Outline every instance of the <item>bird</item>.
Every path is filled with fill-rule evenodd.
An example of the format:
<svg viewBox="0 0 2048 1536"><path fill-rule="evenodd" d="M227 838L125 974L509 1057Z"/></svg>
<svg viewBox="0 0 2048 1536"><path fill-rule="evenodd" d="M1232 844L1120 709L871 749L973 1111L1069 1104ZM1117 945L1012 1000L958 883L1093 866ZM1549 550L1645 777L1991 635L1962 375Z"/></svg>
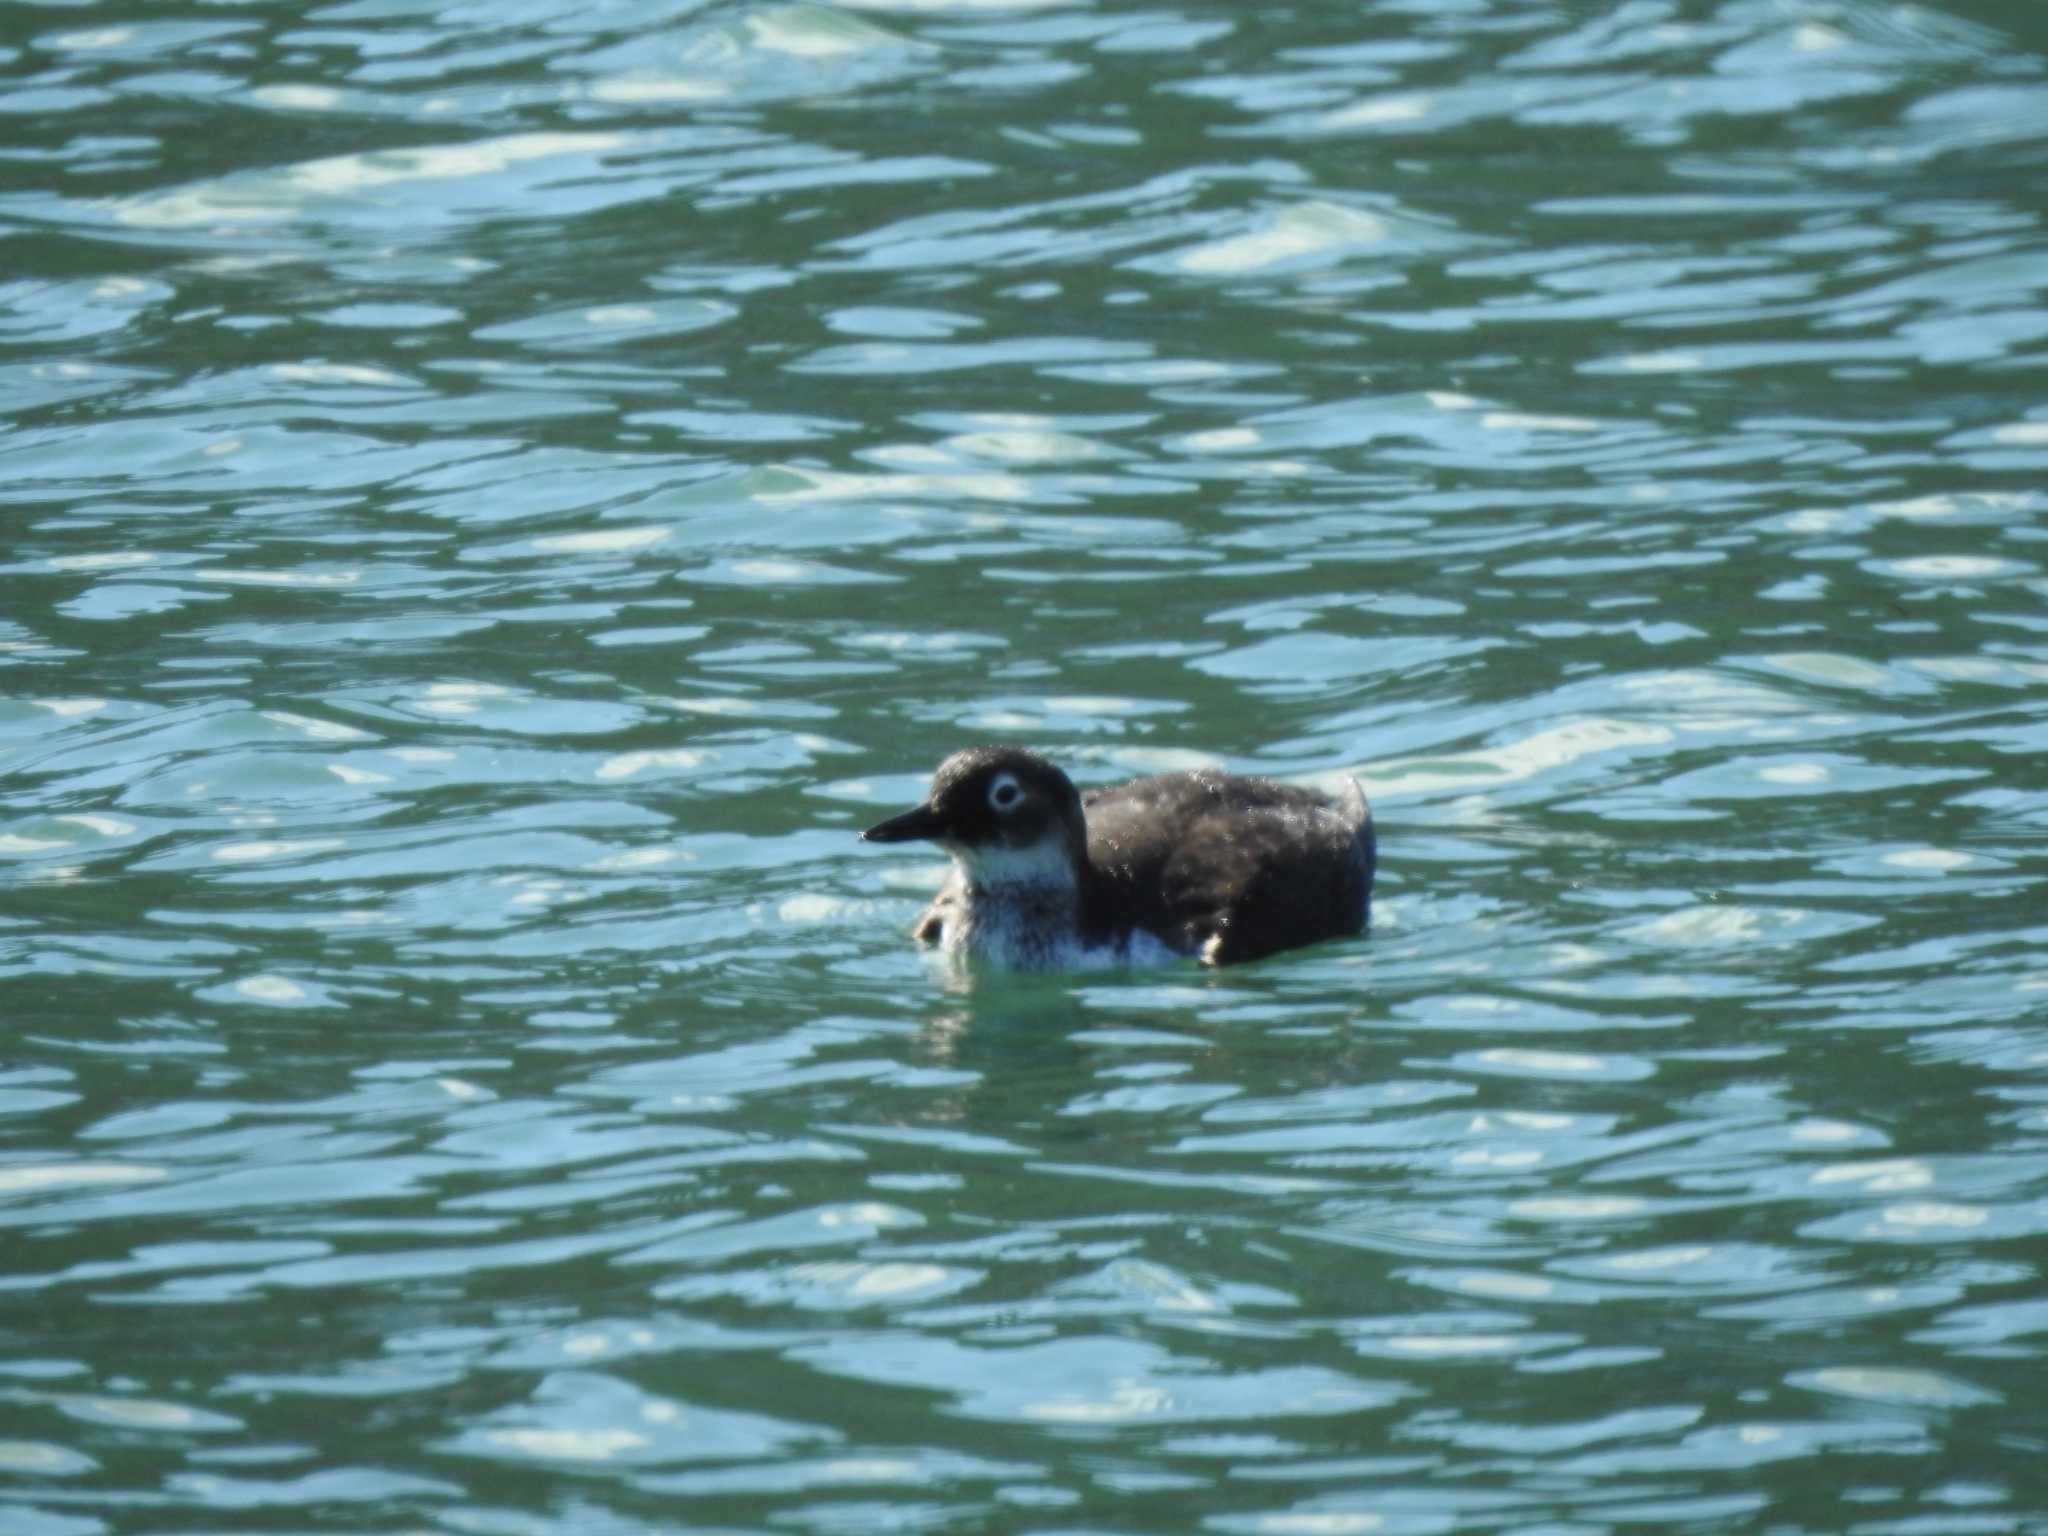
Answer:
<svg viewBox="0 0 2048 1536"><path fill-rule="evenodd" d="M1370 805L1354 779L1340 799L1282 781L1202 769L1162 774L1082 791L1048 758L1019 746L1001 745L961 749L939 764L924 802L860 833L869 843L936 842L955 865L938 895L913 926L913 938L951 957L995 969L1046 971L1163 964L1189 957L1216 968L1368 929L1377 847Z"/></svg>

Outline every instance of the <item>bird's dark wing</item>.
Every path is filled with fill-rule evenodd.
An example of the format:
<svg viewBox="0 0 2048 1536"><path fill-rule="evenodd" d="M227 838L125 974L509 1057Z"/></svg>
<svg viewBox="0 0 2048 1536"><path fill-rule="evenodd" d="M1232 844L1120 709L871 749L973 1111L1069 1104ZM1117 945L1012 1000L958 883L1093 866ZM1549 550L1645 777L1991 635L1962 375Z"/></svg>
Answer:
<svg viewBox="0 0 2048 1536"><path fill-rule="evenodd" d="M1372 870L1371 814L1354 786L1350 804L1338 805L1311 790L1267 780L1226 779L1206 774L1180 774L1136 781L1084 796L1091 862L1116 904L1170 946L1215 965L1239 962L1329 937L1358 932L1365 922Z"/></svg>

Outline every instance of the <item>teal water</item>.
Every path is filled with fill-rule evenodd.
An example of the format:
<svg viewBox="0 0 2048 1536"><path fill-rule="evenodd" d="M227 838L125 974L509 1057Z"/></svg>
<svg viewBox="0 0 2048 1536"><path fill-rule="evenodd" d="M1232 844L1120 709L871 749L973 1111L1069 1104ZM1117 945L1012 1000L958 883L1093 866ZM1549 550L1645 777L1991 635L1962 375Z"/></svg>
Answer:
<svg viewBox="0 0 2048 1536"><path fill-rule="evenodd" d="M10 1536L179 1531L1352 1533L1754 1531L1904 1536L2048 1531L2048 227L2048 14L2030 0L1442 0L1265 9L957 0L778 5L110 2L0 12L0 1527ZM905 937L938 866L854 840L958 745L1028 741L1092 782L1191 762L1369 787L1382 828L1375 933L1246 967L1006 980L934 973Z"/></svg>

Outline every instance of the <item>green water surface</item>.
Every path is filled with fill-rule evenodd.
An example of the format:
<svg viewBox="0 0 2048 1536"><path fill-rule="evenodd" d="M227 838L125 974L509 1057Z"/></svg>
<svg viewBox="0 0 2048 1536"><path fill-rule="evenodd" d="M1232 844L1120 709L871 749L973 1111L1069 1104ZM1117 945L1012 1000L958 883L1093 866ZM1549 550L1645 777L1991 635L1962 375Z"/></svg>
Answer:
<svg viewBox="0 0 2048 1536"><path fill-rule="evenodd" d="M2048 12L2030 0L1434 0L1265 7L1027 0L806 3L113 0L0 10L0 1533L1220 1533L1249 1536L1678 1530L1936 1536L2048 1533L2048 192ZM1086 783L1199 763L1369 789L1382 838L1374 934L1244 967L965 980L925 964L906 938L937 858L854 838L971 741L1036 744Z"/></svg>

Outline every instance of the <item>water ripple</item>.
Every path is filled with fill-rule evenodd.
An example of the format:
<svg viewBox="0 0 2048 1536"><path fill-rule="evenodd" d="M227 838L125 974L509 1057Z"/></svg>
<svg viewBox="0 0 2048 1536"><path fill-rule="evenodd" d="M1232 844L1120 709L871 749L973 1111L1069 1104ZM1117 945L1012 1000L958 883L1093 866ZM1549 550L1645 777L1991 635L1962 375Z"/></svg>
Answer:
<svg viewBox="0 0 2048 1536"><path fill-rule="evenodd" d="M2010 15L1729 0L1190 13L1018 0L294 8L260 0L223 14L39 13L0 30L10 271L0 290L1 589L0 1062L0 1288L38 1310L34 1345L0 1364L0 1462L23 1530L314 1522L336 1507L365 1527L1333 1532L1695 1524L1879 1531L2032 1529L2048 1135L2041 923L2044 410L2030 387L2048 321L2038 170L2048 59ZM855 839L967 738L1036 742L1086 783L1198 765L1368 788L1383 838L1373 934L1243 969L970 980L918 963L905 935L943 864Z"/></svg>

